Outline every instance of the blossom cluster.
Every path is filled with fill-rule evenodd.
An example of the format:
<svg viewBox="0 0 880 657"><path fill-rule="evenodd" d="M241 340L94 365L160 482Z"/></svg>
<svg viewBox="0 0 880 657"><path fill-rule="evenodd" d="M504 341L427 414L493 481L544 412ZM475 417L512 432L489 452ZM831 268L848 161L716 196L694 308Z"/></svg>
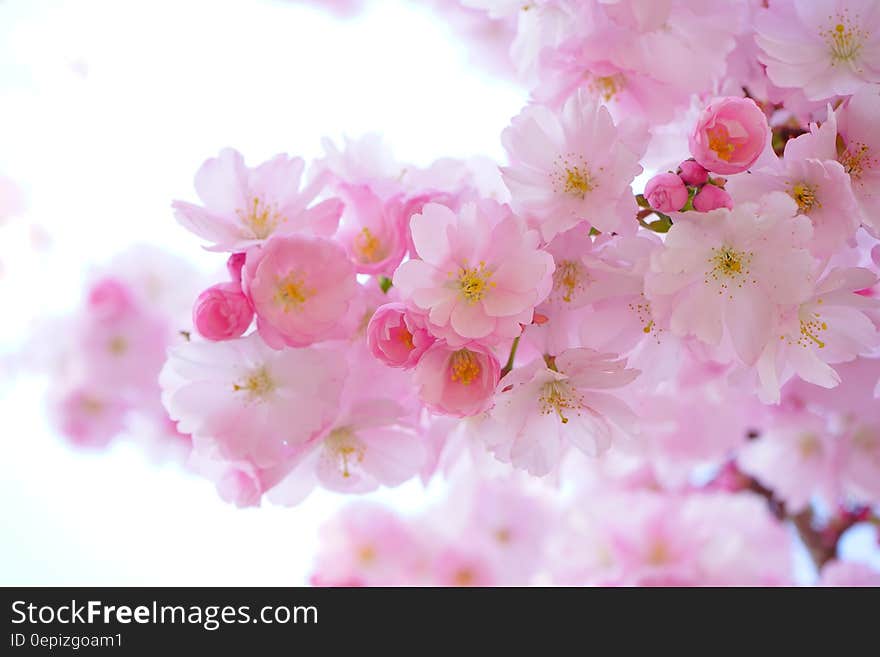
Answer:
<svg viewBox="0 0 880 657"><path fill-rule="evenodd" d="M356 505L331 524L314 580L323 584L653 584L783 584L791 581L786 521L796 528L829 583L871 579L834 560L841 532L854 524L880 521L873 509L880 500L880 6L877 0L661 0L463 0L431 3L530 90L530 101L499 135L508 161L440 159L425 168L395 161L377 136L325 145L325 155L311 162L284 153L255 166L231 148L205 161L194 177L198 202L174 201L176 220L226 262L226 274L194 299L191 339L174 344L158 378L163 405L179 432L191 437L194 460L227 500L241 506L300 503L316 487L359 494L469 468L471 479L446 513L406 522L388 512ZM128 298L111 279L93 290L94 316L127 318ZM544 496L574 481L580 492L564 503ZM537 497L521 488L522 479L546 487ZM146 338L139 359L161 347ZM89 335L108 345L100 326ZM152 365L129 368L153 377ZM115 419L95 435L117 431Z"/></svg>

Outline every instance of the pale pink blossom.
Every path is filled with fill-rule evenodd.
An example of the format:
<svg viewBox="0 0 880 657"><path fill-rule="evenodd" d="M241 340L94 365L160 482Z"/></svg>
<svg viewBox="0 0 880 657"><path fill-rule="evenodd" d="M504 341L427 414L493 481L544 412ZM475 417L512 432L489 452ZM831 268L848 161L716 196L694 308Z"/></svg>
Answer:
<svg viewBox="0 0 880 657"><path fill-rule="evenodd" d="M510 191L514 210L522 214L540 229L543 241L550 241L557 234L584 222L602 232L633 232L636 226L635 217L637 208L630 185L635 176L640 173L639 154L632 145L624 142L607 109L590 98L586 92L580 91L567 101L558 115L545 106L533 105L525 108L502 134L502 141L512 164L502 169L504 180Z"/></svg>
<svg viewBox="0 0 880 657"><path fill-rule="evenodd" d="M245 333L253 321L253 311L248 300L242 292L239 283L221 283L208 288L200 294L195 303L193 310L193 325L202 337L213 341L229 339L239 337Z"/></svg>
<svg viewBox="0 0 880 657"><path fill-rule="evenodd" d="M774 162L770 166L759 168L745 174L733 176L728 180L726 187L738 202L757 202L764 194L774 191L782 191L791 196L798 205L798 212L810 218L813 228L813 235L810 246L812 252L819 257L828 256L842 248L846 242L852 238L859 225L859 212L853 192L849 176L841 164L831 159L820 159L830 155L821 148L809 149L810 142L797 137L786 144L784 157Z"/></svg>
<svg viewBox="0 0 880 657"><path fill-rule="evenodd" d="M462 347L452 347L441 341L433 344L422 356L415 369L413 381L418 390L420 398L427 408L437 413L461 417L479 414L491 407L493 394L499 380L501 366L495 355L488 349L474 342Z"/></svg>
<svg viewBox="0 0 880 657"><path fill-rule="evenodd" d="M627 369L624 361L584 348L566 350L554 358L538 359L523 367L516 368L504 378L487 423L481 426L480 435L497 458L537 476L544 476L555 470L569 447L573 446L592 457L609 448L615 437L630 435L635 431L635 416L627 404L612 390L621 388L632 382L639 374L638 370Z"/></svg>
<svg viewBox="0 0 880 657"><path fill-rule="evenodd" d="M703 110L693 131L689 137L690 151L696 161L709 171L725 175L743 172L753 165L764 150L769 139L770 129L765 115L752 99L738 97L722 97L711 102Z"/></svg>
<svg viewBox="0 0 880 657"><path fill-rule="evenodd" d="M783 500L790 511L796 513L806 508L815 494L832 504L840 492L839 461L839 442L822 418L808 413L787 414L764 430L759 438L752 441L741 449L737 457L737 463L742 470L754 477Z"/></svg>
<svg viewBox="0 0 880 657"><path fill-rule="evenodd" d="M805 248L813 232L809 220L796 215L797 207L793 199L781 192L765 196L761 204L740 204L732 210L720 209L707 213L682 213L668 232L663 248L652 254L651 268L646 277L646 295L651 302L653 313L668 323L673 334L680 336L693 335L709 345L719 347L727 334L736 353L747 365L754 364L773 336L773 327L778 311L805 302L813 291L813 259Z"/></svg>
<svg viewBox="0 0 880 657"><path fill-rule="evenodd" d="M357 283L353 266L342 248L336 243L325 238L301 236L276 236L260 248L249 250L243 274L243 288L257 316L257 327L260 334L269 345L277 349L287 346L304 346L325 340L342 337L340 321L346 314L356 293Z"/></svg>
<svg viewBox="0 0 880 657"><path fill-rule="evenodd" d="M226 460L249 460L257 467L269 467L296 456L306 442L322 433L335 418L347 370L345 357L336 349L271 349L255 334L246 337L220 342L190 342L171 349L160 377L163 403L181 431L210 442Z"/></svg>
<svg viewBox="0 0 880 657"><path fill-rule="evenodd" d="M407 245L406 228L408 224L403 222L401 216L402 201L398 196L384 203L368 186L347 186L343 192L346 203L336 240L342 244L355 266L357 273L391 276L403 258Z"/></svg>
<svg viewBox="0 0 880 657"><path fill-rule="evenodd" d="M818 586L831 587L880 587L880 572L863 563L839 560L835 559L826 563L822 569Z"/></svg>
<svg viewBox="0 0 880 657"><path fill-rule="evenodd" d="M320 530L320 547L315 564L312 584L318 586L399 586L418 584L421 570L426 569L428 549L418 535L398 516L378 505L362 502L346 507Z"/></svg>
<svg viewBox="0 0 880 657"><path fill-rule="evenodd" d="M464 547L452 546L440 552L431 565L431 576L432 584L436 586L475 587L497 586L497 578L491 563L488 559L475 550L468 550Z"/></svg>
<svg viewBox="0 0 880 657"><path fill-rule="evenodd" d="M50 414L59 431L73 446L92 449L101 449L125 430L126 418L131 409L130 404L111 388L102 389L93 385L86 384L72 387L56 394L50 403Z"/></svg>
<svg viewBox="0 0 880 657"><path fill-rule="evenodd" d="M406 261L396 271L393 280L401 295L412 307L427 314L430 331L453 345L465 344L472 339L492 343L518 336L523 326L531 323L534 309L550 292L554 267L552 257L538 247L538 232L526 229L521 220L505 207L493 202L484 201L477 204L467 204L457 213L442 205L431 203L411 219L411 231L419 258Z"/></svg>
<svg viewBox="0 0 880 657"><path fill-rule="evenodd" d="M842 142L837 150L837 158L849 175L852 182L853 191L862 209L862 222L875 238L880 238L880 161L880 127L876 118L880 112L880 85L871 85L860 89L843 105L835 113L837 136ZM880 54L880 28L873 33L878 41L878 54ZM875 13L880 21L880 3ZM829 121L829 133L834 127L834 123Z"/></svg>
<svg viewBox="0 0 880 657"><path fill-rule="evenodd" d="M801 88L809 100L821 100L837 95L851 95L866 83L880 83L880 4L874 0L773 0L768 7L758 12L755 20L756 40L761 50L758 58L766 67L767 75L773 83L781 87Z"/></svg>
<svg viewBox="0 0 880 657"><path fill-rule="evenodd" d="M415 367L422 355L436 340L425 328L425 321L423 317L407 310L404 303L389 303L378 308L370 320L367 330L367 341L373 356L389 366L410 369Z"/></svg>
<svg viewBox="0 0 880 657"><path fill-rule="evenodd" d="M866 269L858 268L832 269L817 284L809 298L799 305L782 311L775 322L774 331L780 337L769 341L757 364L757 372L761 385L761 396L768 401L778 401L780 388L791 376L796 375L808 382L831 389L840 383L841 377L831 365L853 360L860 355L872 353L880 344L880 335L874 323L866 313L880 308L880 300L865 297L857 292L877 283L877 276Z"/></svg>
<svg viewBox="0 0 880 657"><path fill-rule="evenodd" d="M262 243L273 235L300 233L327 236L334 234L342 209L342 203L332 198L310 207L325 181L320 177L300 190L300 183L305 165L302 159L279 155L255 168L248 168L239 152L226 148L215 158L207 160L195 175L195 184L202 206L176 200L173 205L177 220L186 228L209 243L207 249L217 251L241 251Z"/></svg>

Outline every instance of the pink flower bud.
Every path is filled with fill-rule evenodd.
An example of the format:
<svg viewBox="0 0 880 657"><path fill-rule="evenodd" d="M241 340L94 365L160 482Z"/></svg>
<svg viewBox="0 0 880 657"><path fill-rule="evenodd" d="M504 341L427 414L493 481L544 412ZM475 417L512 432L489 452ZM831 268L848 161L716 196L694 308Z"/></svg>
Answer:
<svg viewBox="0 0 880 657"><path fill-rule="evenodd" d="M709 171L722 174L733 174L745 171L756 161L766 146L770 133L768 122L763 112L751 99L736 97L724 97L711 102L703 111L689 140L691 153L696 161Z"/></svg>
<svg viewBox="0 0 880 657"><path fill-rule="evenodd" d="M733 207L733 200L729 193L722 189L712 184L705 184L695 196L693 200L693 205L694 209L700 212L708 212L722 207L732 209Z"/></svg>
<svg viewBox="0 0 880 657"><path fill-rule="evenodd" d="M242 269L246 260L246 254L243 252L230 254L226 264L228 272L232 281L241 284L242 274Z"/></svg>
<svg viewBox="0 0 880 657"><path fill-rule="evenodd" d="M681 171L679 175L682 181L687 185L698 186L705 184L708 180L708 171L696 161L690 159L683 161L680 165Z"/></svg>
<svg viewBox="0 0 880 657"><path fill-rule="evenodd" d="M197 299L193 311L193 323L200 335L209 340L218 341L234 338L243 335L250 325L253 319L253 310L237 283L222 283L211 287L202 292Z"/></svg>
<svg viewBox="0 0 880 657"><path fill-rule="evenodd" d="M401 303L389 303L378 308L369 322L367 329L367 342L373 356L387 365L407 369L415 367L424 352L434 343L435 339L426 329L421 318L408 312L405 305Z"/></svg>
<svg viewBox="0 0 880 657"><path fill-rule="evenodd" d="M661 212L677 212L687 203L689 193L681 178L677 175L672 173L662 173L655 176L646 184L645 197L652 208Z"/></svg>

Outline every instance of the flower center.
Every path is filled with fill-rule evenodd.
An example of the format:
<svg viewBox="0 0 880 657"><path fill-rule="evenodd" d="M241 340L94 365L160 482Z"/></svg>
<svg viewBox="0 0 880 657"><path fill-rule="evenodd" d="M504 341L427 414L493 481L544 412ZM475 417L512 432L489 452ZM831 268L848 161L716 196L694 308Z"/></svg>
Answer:
<svg viewBox="0 0 880 657"><path fill-rule="evenodd" d="M655 338L659 339L662 329L658 328L653 318L650 302L642 294L638 299L628 304L628 307L631 312L635 313L642 328L643 333L648 334L654 334Z"/></svg>
<svg viewBox="0 0 880 657"><path fill-rule="evenodd" d="M362 462L367 448L356 437L355 433L349 427L341 427L331 431L325 440L324 445L330 455L336 462L344 478L349 478L351 474L351 467Z"/></svg>
<svg viewBox="0 0 880 657"><path fill-rule="evenodd" d="M387 255L387 251L383 246L382 242L375 236L369 228L365 227L354 237L354 248L355 252L360 258L362 262L369 263L375 263L384 259Z"/></svg>
<svg viewBox="0 0 880 657"><path fill-rule="evenodd" d="M294 310L299 310L302 305L314 294L314 290L307 288L305 276L301 273L297 272L292 272L278 281L276 290L275 299L276 303L282 306L285 313Z"/></svg>
<svg viewBox="0 0 880 657"><path fill-rule="evenodd" d="M562 260L558 262L553 275L553 284L554 290L561 299L566 303L570 303L577 292L583 289L584 278L586 277L580 262L569 260Z"/></svg>
<svg viewBox="0 0 880 657"><path fill-rule="evenodd" d="M402 327L398 329L398 339L406 346L408 350L412 350L414 348L413 335L408 329Z"/></svg>
<svg viewBox="0 0 880 657"><path fill-rule="evenodd" d="M856 60L862 48L865 36L865 32L853 24L847 15L838 14L836 23L829 29L822 33L828 45L833 64L844 63Z"/></svg>
<svg viewBox="0 0 880 657"><path fill-rule="evenodd" d="M707 262L712 266L704 282L708 284L711 280L720 285L719 294L727 290L733 283L740 289L746 281L750 271L750 264L753 257L753 252L739 251L727 246L723 246L712 250L712 255Z"/></svg>
<svg viewBox="0 0 880 657"><path fill-rule="evenodd" d="M450 360L450 377L451 381L467 386L479 377L481 373L481 367L475 353L464 348L453 353Z"/></svg>
<svg viewBox="0 0 880 657"><path fill-rule="evenodd" d="M115 356L123 356L128 350L128 341L122 336L114 336L108 343L108 351Z"/></svg>
<svg viewBox="0 0 880 657"><path fill-rule="evenodd" d="M855 183L861 180L864 170L872 167L874 163L869 156L869 149L865 144L857 143L853 143L846 148L839 154L838 159Z"/></svg>
<svg viewBox="0 0 880 657"><path fill-rule="evenodd" d="M605 102L611 101L625 86L625 79L622 74L617 73L607 76L593 77L589 85L590 90L594 93L600 95Z"/></svg>
<svg viewBox="0 0 880 657"><path fill-rule="evenodd" d="M482 300L491 287L495 287L495 283L490 281L493 272L486 268L485 262L481 261L478 267L469 268L467 267L460 267L458 273L457 284L460 292L463 298L470 303L474 303Z"/></svg>
<svg viewBox="0 0 880 657"><path fill-rule="evenodd" d="M234 392L245 392L248 396L249 400L264 399L268 397L275 389L275 383L271 377L266 367L264 366L252 372L240 383L236 383L232 386Z"/></svg>
<svg viewBox="0 0 880 657"><path fill-rule="evenodd" d="M573 153L570 153L557 158L556 166L551 178L555 192L562 192L575 198L584 199L588 193L596 189L597 184L592 175L589 168L583 158Z"/></svg>
<svg viewBox="0 0 880 657"><path fill-rule="evenodd" d="M729 133L726 127L721 124L716 124L707 130L707 135L709 139L709 148L722 160L729 161L733 154L736 148L735 144L731 142Z"/></svg>
<svg viewBox="0 0 880 657"><path fill-rule="evenodd" d="M804 459L808 459L818 455L822 450L822 446L818 437L813 434L804 434L798 438L798 450Z"/></svg>
<svg viewBox="0 0 880 657"><path fill-rule="evenodd" d="M814 208L821 207L816 195L817 187L801 181L793 186L789 194L796 202L801 214L807 214Z"/></svg>
<svg viewBox="0 0 880 657"><path fill-rule="evenodd" d="M543 385L539 397L539 402L542 414L547 415L554 412L563 424L568 423L569 419L565 413L574 412L576 416L584 407L583 400L579 393L567 381L549 381Z"/></svg>
<svg viewBox="0 0 880 657"><path fill-rule="evenodd" d="M260 198L254 197L245 210L235 210L241 222L247 226L252 232L254 237L258 239L264 239L271 235L277 226L282 222L282 218L273 207L263 202Z"/></svg>

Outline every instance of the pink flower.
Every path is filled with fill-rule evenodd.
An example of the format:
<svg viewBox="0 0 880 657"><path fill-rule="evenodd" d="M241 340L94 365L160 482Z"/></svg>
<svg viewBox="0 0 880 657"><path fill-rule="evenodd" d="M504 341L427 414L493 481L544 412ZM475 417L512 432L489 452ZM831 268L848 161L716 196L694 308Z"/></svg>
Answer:
<svg viewBox="0 0 880 657"><path fill-rule="evenodd" d="M200 294L195 303L193 310L193 324L201 336L213 341L224 340L239 337L248 329L253 319L253 311L239 284L235 283L221 283L208 288Z"/></svg>
<svg viewBox="0 0 880 657"><path fill-rule="evenodd" d="M438 413L462 417L479 414L491 406L493 394L500 377L500 364L497 358L486 348L477 344L471 344L457 349L439 340L424 353L416 366L413 381L418 390L422 402L431 410Z"/></svg>
<svg viewBox="0 0 880 657"><path fill-rule="evenodd" d="M359 502L347 506L320 529L320 549L316 560L312 582L315 586L404 586L418 583L420 561L426 560L428 547L416 532L395 514L374 503Z"/></svg>
<svg viewBox="0 0 880 657"><path fill-rule="evenodd" d="M346 207L336 239L342 244L355 266L358 273L391 275L403 258L407 247L406 234L406 226L400 219L399 212L400 200L394 199L385 204L368 186L349 186L345 188Z"/></svg>
<svg viewBox="0 0 880 657"><path fill-rule="evenodd" d="M666 213L679 211L687 202L689 194L688 190L681 178L673 173L659 173L649 180L646 186L644 195L651 207L656 210Z"/></svg>
<svg viewBox="0 0 880 657"><path fill-rule="evenodd" d="M821 100L837 95L851 95L866 83L880 83L880 3L872 0L774 0L767 9L760 10L755 20L756 40L762 51L758 57L766 66L767 75L773 83L781 87L801 88L809 100Z"/></svg>
<svg viewBox="0 0 880 657"><path fill-rule="evenodd" d="M840 489L839 475L837 466L839 442L829 430L824 420L811 414L802 413L781 419L769 428L757 439L749 443L740 450L737 461L740 468L774 491L792 513L796 513L807 507L813 495L818 494L830 504L836 499Z"/></svg>
<svg viewBox="0 0 880 657"><path fill-rule="evenodd" d="M837 154L837 158L850 177L854 194L862 209L862 222L875 238L880 238L880 165L880 127L876 118L880 112L880 87L873 85L860 90L835 112L837 134L842 141L842 149ZM834 123L829 119L829 131L833 131ZM880 38L880 32L875 32L875 38ZM880 9L874 13L880 15Z"/></svg>
<svg viewBox="0 0 880 657"><path fill-rule="evenodd" d="M511 192L513 208L539 227L544 241L549 241L556 235L584 221L602 232L634 231L636 224L634 218L637 209L630 185L635 176L641 172L638 153L623 141L607 109L599 105L582 90L569 99L558 114L540 105L527 106L501 135L512 164L502 169L504 180Z"/></svg>
<svg viewBox="0 0 880 657"><path fill-rule="evenodd" d="M851 361L861 354L871 354L880 344L880 334L867 313L880 307L880 301L856 293L877 283L877 276L863 268L833 269L818 282L810 297L801 304L781 312L773 331L780 338L769 342L757 364L757 373L762 387L761 396L768 401L778 401L780 388L793 374L809 382L827 388L835 387L842 380L831 364Z"/></svg>
<svg viewBox="0 0 880 657"><path fill-rule="evenodd" d="M422 317L406 310L405 303L391 303L380 306L370 320L367 330L367 342L374 357L389 366L409 369L415 366L424 352L432 345L435 339L426 329Z"/></svg>
<svg viewBox="0 0 880 657"><path fill-rule="evenodd" d="M81 385L65 390L52 404L52 416L60 432L75 446L87 448L103 448L126 428L126 415L132 410L123 398L109 390L103 390L91 385Z"/></svg>
<svg viewBox="0 0 880 657"><path fill-rule="evenodd" d="M606 391L630 384L639 374L638 370L626 369L625 361L584 348L565 350L556 358L537 359L524 367L514 369L504 380L488 421L479 427L479 433L496 457L536 476L544 476L556 469L569 446L573 446L594 457L609 448L615 435L628 435L634 431L635 417L629 407L616 395Z"/></svg>
<svg viewBox="0 0 880 657"><path fill-rule="evenodd" d="M271 467L297 456L303 444L325 431L336 416L343 383L347 374L347 365L343 354L334 349L286 349L278 351L268 348L257 334L220 342L190 342L171 349L160 377L163 404L181 432L192 434L195 440L206 441L228 461L250 460L257 468Z"/></svg>
<svg viewBox="0 0 880 657"><path fill-rule="evenodd" d="M822 570L819 585L827 587L880 587L880 572L863 563L836 560L836 559L825 564Z"/></svg>
<svg viewBox="0 0 880 657"><path fill-rule="evenodd" d="M709 345L720 346L725 333L730 336L734 350L741 360L748 365L754 364L772 337L773 325L778 311L805 301L813 290L813 260L805 247L812 234L808 218L796 216L797 206L792 198L782 193L766 195L761 205L741 204L732 210L718 209L706 214L686 213L679 215L666 237L663 248L652 254L651 269L646 276L646 295L651 302L653 313L678 336L693 335Z"/></svg>
<svg viewBox="0 0 880 657"><path fill-rule="evenodd" d="M726 175L745 171L758 159L768 142L770 131L765 115L751 99L735 97L723 97L713 101L703 110L689 139L691 153L697 162L706 169L713 172Z"/></svg>
<svg viewBox="0 0 880 657"><path fill-rule="evenodd" d="M410 227L419 258L406 261L396 271L393 280L403 299L413 307L427 314L430 331L456 347L475 339L490 343L514 338L521 333L522 326L531 323L534 309L550 292L554 267L552 257L538 248L538 233L525 228L522 221L503 206L491 201L464 204L458 215L445 206L432 203L425 206L421 214L413 216Z"/></svg>
<svg viewBox="0 0 880 657"><path fill-rule="evenodd" d="M813 235L810 245L811 250L817 257L827 257L842 248L854 235L859 226L859 209L851 187L850 178L842 166L836 161L800 158L791 153L792 149L786 148L787 155L773 168L764 168L745 175L731 177L726 186L736 197L739 202L757 201L765 194L772 191L783 191L792 197L798 205L798 212L808 217L813 225Z"/></svg>
<svg viewBox="0 0 880 657"><path fill-rule="evenodd" d="M695 161L690 159L683 161L680 165L680 178L686 185L699 186L705 184L708 180L708 171Z"/></svg>
<svg viewBox="0 0 880 657"><path fill-rule="evenodd" d="M273 348L280 349L285 345L304 346L324 340L341 337L339 322L345 315L358 287L353 266L340 246L325 238L301 236L279 236L270 240L261 248L249 251L243 274L243 287L257 315L257 328L264 340Z"/></svg>
<svg viewBox="0 0 880 657"><path fill-rule="evenodd" d="M731 195L723 189L713 184L705 184L697 193L694 197L692 203L695 210L699 212L709 212L721 208L733 209L734 205Z"/></svg>
<svg viewBox="0 0 880 657"><path fill-rule="evenodd" d="M188 230L211 243L207 248L214 251L243 251L254 245L260 244L273 235L300 233L329 236L335 232L342 209L341 201L330 199L308 208L324 183L321 177L300 191L300 182L304 167L303 159L279 155L253 169L246 167L241 154L231 149L225 149L215 158L207 160L194 177L196 190L204 206L175 200L173 206L177 220Z"/></svg>
<svg viewBox="0 0 880 657"><path fill-rule="evenodd" d="M474 587L496 586L496 577L490 562L477 551L468 551L459 547L449 547L441 552L437 557L432 567L432 584L440 586Z"/></svg>

